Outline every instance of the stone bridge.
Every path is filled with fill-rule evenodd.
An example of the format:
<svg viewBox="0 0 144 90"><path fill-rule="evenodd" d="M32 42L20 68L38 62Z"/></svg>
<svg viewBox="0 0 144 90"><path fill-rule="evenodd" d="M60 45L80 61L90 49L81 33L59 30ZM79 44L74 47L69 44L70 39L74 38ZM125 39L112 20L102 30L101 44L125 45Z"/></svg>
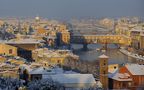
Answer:
<svg viewBox="0 0 144 90"><path fill-rule="evenodd" d="M131 45L131 38L124 35L72 35L71 38L71 43L78 44L83 44L84 47L82 48L87 48L87 44L94 44L98 43L103 44L114 44L127 45Z"/></svg>

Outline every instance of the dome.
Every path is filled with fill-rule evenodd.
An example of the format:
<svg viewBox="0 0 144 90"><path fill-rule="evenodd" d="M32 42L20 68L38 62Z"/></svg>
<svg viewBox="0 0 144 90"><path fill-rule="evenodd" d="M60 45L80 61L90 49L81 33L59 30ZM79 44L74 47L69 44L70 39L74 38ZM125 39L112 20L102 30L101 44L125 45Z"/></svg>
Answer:
<svg viewBox="0 0 144 90"><path fill-rule="evenodd" d="M36 16L38 17L35 17L36 20L40 20L40 17Z"/></svg>

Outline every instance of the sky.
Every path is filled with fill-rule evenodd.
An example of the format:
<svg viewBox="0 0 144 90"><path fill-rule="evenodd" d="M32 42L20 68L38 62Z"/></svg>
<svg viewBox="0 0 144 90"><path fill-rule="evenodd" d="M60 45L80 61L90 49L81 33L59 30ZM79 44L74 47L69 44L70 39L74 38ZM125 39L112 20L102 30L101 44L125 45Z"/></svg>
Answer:
<svg viewBox="0 0 144 90"><path fill-rule="evenodd" d="M126 16L135 16L144 17L144 0L0 0L0 17L34 17L38 15L39 16L46 18L66 19L77 18L82 18L105 17L114 17L114 18Z"/></svg>

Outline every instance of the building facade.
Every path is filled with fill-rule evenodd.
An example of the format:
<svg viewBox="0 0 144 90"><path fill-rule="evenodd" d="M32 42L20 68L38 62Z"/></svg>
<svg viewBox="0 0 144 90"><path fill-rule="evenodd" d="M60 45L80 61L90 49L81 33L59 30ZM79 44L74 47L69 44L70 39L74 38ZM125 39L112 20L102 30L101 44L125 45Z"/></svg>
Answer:
<svg viewBox="0 0 144 90"><path fill-rule="evenodd" d="M100 75L100 81L102 84L104 89L108 89L108 56L104 55L100 55L102 56L99 56L99 61L100 73L99 71Z"/></svg>
<svg viewBox="0 0 144 90"><path fill-rule="evenodd" d="M0 54L9 55L17 56L17 47L12 46L10 45L4 44L0 44Z"/></svg>
<svg viewBox="0 0 144 90"><path fill-rule="evenodd" d="M126 64L126 65L122 67L119 69L119 73L125 74L123 73L128 73L130 78L132 79L132 82L129 87L130 88L133 90L134 88L134 90L138 88L144 88L144 65L134 64Z"/></svg>

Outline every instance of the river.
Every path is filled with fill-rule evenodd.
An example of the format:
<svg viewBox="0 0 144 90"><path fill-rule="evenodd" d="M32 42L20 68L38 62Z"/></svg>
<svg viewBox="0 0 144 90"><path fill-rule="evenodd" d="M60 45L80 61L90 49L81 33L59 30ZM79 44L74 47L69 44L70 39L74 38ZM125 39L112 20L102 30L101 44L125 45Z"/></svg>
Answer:
<svg viewBox="0 0 144 90"><path fill-rule="evenodd" d="M82 48L83 46L80 44L72 44L72 49L73 47L74 51L75 54L80 56L80 59L81 61L94 62L97 60L99 60L98 57L104 53L105 54L109 57L108 63L111 64L118 64L129 63L133 63L137 61L133 58L127 56L120 52L115 44L108 44L108 51L107 49L105 53L99 50L98 52L97 48L101 49L100 48L103 46L100 44L90 44L88 45L88 49L87 51L83 51Z"/></svg>

